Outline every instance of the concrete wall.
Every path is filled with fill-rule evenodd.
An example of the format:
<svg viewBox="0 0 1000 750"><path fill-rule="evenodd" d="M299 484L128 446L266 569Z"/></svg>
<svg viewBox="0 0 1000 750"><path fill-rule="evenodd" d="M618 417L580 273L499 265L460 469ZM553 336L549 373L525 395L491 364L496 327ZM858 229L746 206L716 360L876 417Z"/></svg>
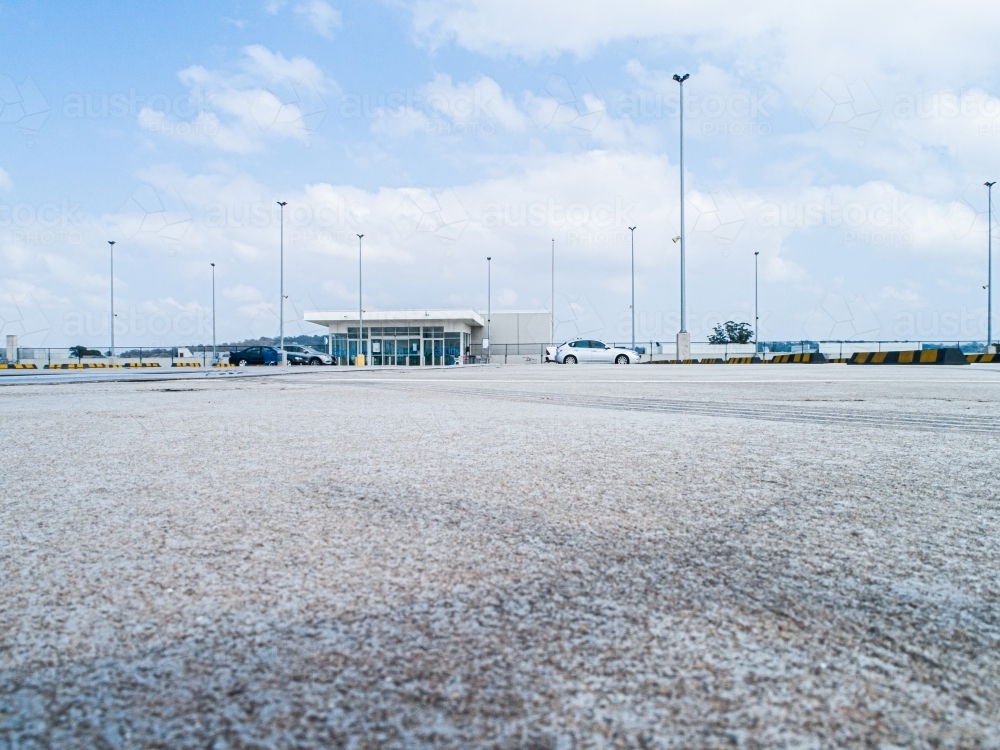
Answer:
<svg viewBox="0 0 1000 750"><path fill-rule="evenodd" d="M492 311L490 322L491 345L504 344L514 345L527 344L541 344L550 343L551 329L551 314L547 311L530 310L532 311ZM472 334L472 346L480 347L486 334L486 326L482 328L474 328ZM486 311L479 311L480 315L485 319Z"/></svg>

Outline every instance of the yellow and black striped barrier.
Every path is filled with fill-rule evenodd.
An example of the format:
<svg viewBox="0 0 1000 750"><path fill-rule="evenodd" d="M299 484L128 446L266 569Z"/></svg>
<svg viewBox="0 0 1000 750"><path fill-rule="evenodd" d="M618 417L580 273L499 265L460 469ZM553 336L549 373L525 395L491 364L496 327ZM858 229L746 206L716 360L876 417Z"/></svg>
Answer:
<svg viewBox="0 0 1000 750"><path fill-rule="evenodd" d="M984 354L967 354L966 358L969 363L1000 363L1000 354L994 353L986 353Z"/></svg>
<svg viewBox="0 0 1000 750"><path fill-rule="evenodd" d="M836 358L827 358L827 363L838 363L845 364L849 362L849 358L845 357L840 357Z"/></svg>
<svg viewBox="0 0 1000 750"><path fill-rule="evenodd" d="M215 363L211 366L218 368L233 368L237 366L230 363Z"/></svg>
<svg viewBox="0 0 1000 750"><path fill-rule="evenodd" d="M123 364L93 363L67 363L63 364L46 364L43 369L98 369L123 368Z"/></svg>
<svg viewBox="0 0 1000 750"><path fill-rule="evenodd" d="M724 363L724 360L721 358L702 358L700 361L701 364L719 364Z"/></svg>
<svg viewBox="0 0 1000 750"><path fill-rule="evenodd" d="M756 356L745 356L743 357L733 357L726 360L726 363L731 364L752 364L761 363L762 360Z"/></svg>
<svg viewBox="0 0 1000 750"><path fill-rule="evenodd" d="M174 367L202 367L201 363L195 362L173 362L171 366Z"/></svg>
<svg viewBox="0 0 1000 750"><path fill-rule="evenodd" d="M36 364L30 363L32 364L24 363L26 364L16 363L0 363L0 369L38 369Z"/></svg>
<svg viewBox="0 0 1000 750"><path fill-rule="evenodd" d="M827 360L824 354L820 353L808 353L788 354L775 355L770 360L764 360L765 363L826 363Z"/></svg>
<svg viewBox="0 0 1000 750"><path fill-rule="evenodd" d="M915 364L926 365L933 364L956 365L968 365L969 361L959 348L942 348L934 349L875 352L857 352L849 359L848 364L857 365L900 364Z"/></svg>
<svg viewBox="0 0 1000 750"><path fill-rule="evenodd" d="M136 368L161 367L160 363L142 362L144 363L125 363L123 366L126 368Z"/></svg>

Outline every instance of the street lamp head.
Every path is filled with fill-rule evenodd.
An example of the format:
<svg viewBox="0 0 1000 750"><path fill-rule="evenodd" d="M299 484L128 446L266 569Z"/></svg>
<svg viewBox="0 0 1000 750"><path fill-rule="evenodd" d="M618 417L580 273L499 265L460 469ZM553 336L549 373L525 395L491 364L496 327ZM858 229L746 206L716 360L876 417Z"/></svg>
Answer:
<svg viewBox="0 0 1000 750"><path fill-rule="evenodd" d="M672 238L672 242L676 244L676 243L680 241L681 237L680 236L676 236Z"/></svg>
<svg viewBox="0 0 1000 750"><path fill-rule="evenodd" d="M359 240L365 236L362 234L357 234Z"/></svg>
<svg viewBox="0 0 1000 750"><path fill-rule="evenodd" d="M108 241L108 244L114 246L112 245L116 244L116 241L115 241L111 240L113 241Z"/></svg>
<svg viewBox="0 0 1000 750"><path fill-rule="evenodd" d="M633 231L637 228L635 226L629 227L630 231L631 231L635 232Z"/></svg>
<svg viewBox="0 0 1000 750"><path fill-rule="evenodd" d="M491 261L491 256L487 256L487 260L490 261Z"/></svg>
<svg viewBox="0 0 1000 750"><path fill-rule="evenodd" d="M210 265L214 268L216 264L213 262L214 263L210 263Z"/></svg>
<svg viewBox="0 0 1000 750"><path fill-rule="evenodd" d="M689 78L690 74L687 73L682 76L675 74L672 79L681 84Z"/></svg>
<svg viewBox="0 0 1000 750"><path fill-rule="evenodd" d="M983 184L989 188L996 184L994 180L993 182L986 182Z"/></svg>
<svg viewBox="0 0 1000 750"><path fill-rule="evenodd" d="M278 201L277 204L278 205L282 207L283 207L288 204L287 203L287 202Z"/></svg>
<svg viewBox="0 0 1000 750"><path fill-rule="evenodd" d="M755 251L755 256L759 256L759 251Z"/></svg>

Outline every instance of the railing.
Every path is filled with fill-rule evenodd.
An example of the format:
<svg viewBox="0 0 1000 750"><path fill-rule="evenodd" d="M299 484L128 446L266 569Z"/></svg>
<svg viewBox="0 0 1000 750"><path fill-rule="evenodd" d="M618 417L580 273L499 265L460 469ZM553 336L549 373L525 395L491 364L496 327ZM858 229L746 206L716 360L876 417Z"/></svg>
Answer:
<svg viewBox="0 0 1000 750"><path fill-rule="evenodd" d="M190 362L195 361L207 366L213 363L213 351L211 345L193 345L177 347L115 347L113 353L116 361L122 363L126 362L172 364L176 362ZM47 364L63 364L77 362L88 362L92 363L107 362L111 357L113 351L109 348L87 348L86 352L73 351L77 348L63 348L17 347L17 361L23 363L31 363L41 366ZM227 358L230 347L216 349L219 360Z"/></svg>
<svg viewBox="0 0 1000 750"><path fill-rule="evenodd" d="M959 348L965 353L983 353L987 348L983 341L873 340L851 340L789 341L785 340L742 344L713 344L704 341L691 343L691 357L696 359L713 357L725 359L756 354L766 359L776 354L813 352L822 353L829 357L846 358L859 351L891 351L953 347ZM195 361L207 367L213 362L212 345L190 345L175 347L115 347L114 356L118 362L155 362L167 366L176 362ZM547 348L554 350L557 344L547 343L493 343L488 353L476 345L471 346L469 356L460 358L467 363L488 362L495 364L540 364L545 362ZM111 352L108 348L92 349L81 357L68 348L18 347L16 362L38 365L107 361ZM676 360L676 342L636 341L636 348L642 362ZM221 346L216 349L218 360L225 361L232 346ZM631 342L604 342L620 348L631 348ZM4 361L4 351L0 348L0 361Z"/></svg>
<svg viewBox="0 0 1000 750"><path fill-rule="evenodd" d="M822 353L829 357L846 358L859 351L890 351L932 349L948 347L960 348L964 353L981 353L986 351L986 345L984 341L872 340L828 340L814 341L803 340L799 341L777 341L742 344L713 344L706 341L691 343L691 359L740 357L756 355L766 360L776 354L813 352ZM545 363L545 348L555 348L557 344L505 344L493 343L488 353L480 347L472 346L471 353L473 361L488 361L493 364L528 364ZM642 362L676 360L676 342L636 341L636 350L640 353ZM631 342L603 342L619 348L631 348Z"/></svg>

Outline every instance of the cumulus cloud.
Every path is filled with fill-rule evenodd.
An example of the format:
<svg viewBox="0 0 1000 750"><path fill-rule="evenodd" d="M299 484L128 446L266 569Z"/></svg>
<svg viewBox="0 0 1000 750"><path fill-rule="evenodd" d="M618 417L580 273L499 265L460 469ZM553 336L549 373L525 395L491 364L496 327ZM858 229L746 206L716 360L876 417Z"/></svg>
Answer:
<svg viewBox="0 0 1000 750"><path fill-rule="evenodd" d="M336 84L327 78L317 64L305 57L287 58L260 45L245 46L236 70L230 72L209 70L201 66L192 66L179 72L178 77L189 90L190 116L182 118L176 113L155 110L147 106L140 111L137 121L148 131L188 143L239 153L260 151L268 139L295 139L307 145L327 113L324 95L336 90Z"/></svg>
<svg viewBox="0 0 1000 750"><path fill-rule="evenodd" d="M342 22L340 12L322 0L309 0L295 6L295 13L305 18L315 31L323 37L332 38L334 29L339 28Z"/></svg>
<svg viewBox="0 0 1000 750"><path fill-rule="evenodd" d="M451 76L438 73L432 81L421 87L406 105L376 107L372 131L400 138L421 132L428 133L436 132L445 134L478 132L492 134L501 128L509 132L519 133L525 130L528 119L509 95L505 94L497 82L485 76L466 82L454 82ZM347 99L344 107L361 110L363 104Z"/></svg>

